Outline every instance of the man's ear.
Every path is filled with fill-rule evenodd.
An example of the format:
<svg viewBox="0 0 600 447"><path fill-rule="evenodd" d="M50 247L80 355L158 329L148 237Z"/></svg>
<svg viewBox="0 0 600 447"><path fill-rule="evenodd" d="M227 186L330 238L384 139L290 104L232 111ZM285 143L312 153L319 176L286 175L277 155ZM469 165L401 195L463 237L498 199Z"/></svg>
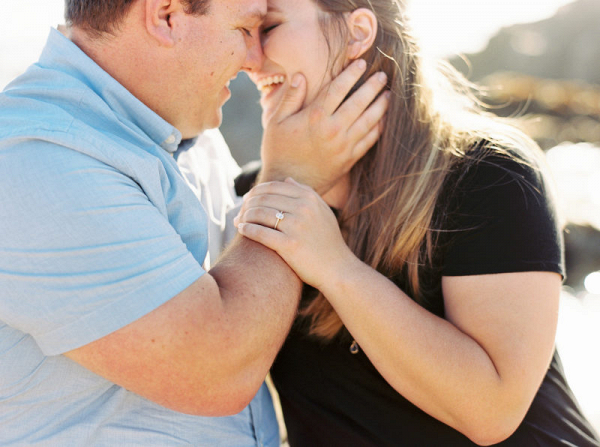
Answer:
<svg viewBox="0 0 600 447"><path fill-rule="evenodd" d="M176 41L174 34L174 25L173 20L177 14L183 13L183 9L180 0L145 0L145 25L149 35L155 39L161 46L172 47Z"/></svg>
<svg viewBox="0 0 600 447"><path fill-rule="evenodd" d="M346 20L350 38L348 43L347 52L347 57L350 61L356 59L363 55L367 50L371 48L376 37L378 26L376 16L371 10L364 8L359 8L350 13Z"/></svg>

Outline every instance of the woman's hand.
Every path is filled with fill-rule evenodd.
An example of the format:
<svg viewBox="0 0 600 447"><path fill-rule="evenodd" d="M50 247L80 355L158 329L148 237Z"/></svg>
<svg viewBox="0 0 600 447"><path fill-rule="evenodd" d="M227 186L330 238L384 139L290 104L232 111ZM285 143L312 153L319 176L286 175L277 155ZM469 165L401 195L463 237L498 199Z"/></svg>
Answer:
<svg viewBox="0 0 600 447"><path fill-rule="evenodd" d="M482 445L496 444L510 436L522 421L540 385L552 357L557 319L561 279L560 275L550 272L521 272L442 278L446 319L434 315L415 302L386 277L357 259L343 241L335 216L321 198L308 187L286 180L258 185L247 196L237 221L240 233L276 251L304 281L319 289L331 304L364 353L387 382L400 394L427 413ZM281 209L285 217L279 221L276 216Z"/></svg>
<svg viewBox="0 0 600 447"><path fill-rule="evenodd" d="M358 60L351 64L331 82L323 87L315 99L309 104L302 108L306 92L306 81L299 73L295 76L276 112L265 122L261 150L262 169L261 181L282 180L289 176L309 185L321 194L325 193L376 143L383 129L382 121L389 103L389 92L380 93L385 87L387 79L383 72L374 73L355 93L345 98L366 70L365 60Z"/></svg>
<svg viewBox="0 0 600 447"><path fill-rule="evenodd" d="M243 205L234 222L241 234L274 250L284 259L303 281L319 289L328 281L334 280L344 269L344 264L357 260L342 238L336 217L329 207L313 189L288 178L285 182L272 182L259 184L245 196Z"/></svg>

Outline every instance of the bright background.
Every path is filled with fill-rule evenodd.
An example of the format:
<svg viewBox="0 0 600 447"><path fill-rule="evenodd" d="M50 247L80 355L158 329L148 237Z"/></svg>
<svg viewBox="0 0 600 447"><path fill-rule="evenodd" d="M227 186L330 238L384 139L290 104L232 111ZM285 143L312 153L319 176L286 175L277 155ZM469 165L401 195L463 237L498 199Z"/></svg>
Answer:
<svg viewBox="0 0 600 447"><path fill-rule="evenodd" d="M468 0L457 1L439 0L413 0L413 23L421 36L423 47L432 53L439 55L445 55L458 52L475 52L482 48L490 37L502 27L516 23L535 21L551 16L558 8L573 0ZM0 28L0 88L4 87L7 83L37 59L47 36L49 27L63 22L64 0L21 0L17 1L1 0L0 3L5 20Z"/></svg>
<svg viewBox="0 0 600 447"><path fill-rule="evenodd" d="M535 22L549 17L555 13L559 7L572 2L572 0L459 0L455 1L443 0L412 0L411 5L413 24L419 35L423 48L434 54L443 56L458 52L473 53L483 49L488 39L494 35L500 28L518 23Z"/></svg>
<svg viewBox="0 0 600 447"><path fill-rule="evenodd" d="M518 23L534 22L550 17L562 6L573 0L413 0L412 9L413 24L421 38L422 47L430 54L444 57L459 53L474 53L483 49L489 39L502 28ZM600 364L597 346L600 338L600 272L590 277L588 292L570 295L566 290L562 301L557 340L569 381L585 412L600 431ZM36 60L44 44L49 28L63 22L63 0L0 0L5 19L0 29L0 89ZM600 149L583 145L549 151L549 161L555 168L560 191L567 195L565 202L578 205L573 213L588 213L588 220L600 221ZM583 181L589 187L581 188ZM233 118L234 126L239 122Z"/></svg>

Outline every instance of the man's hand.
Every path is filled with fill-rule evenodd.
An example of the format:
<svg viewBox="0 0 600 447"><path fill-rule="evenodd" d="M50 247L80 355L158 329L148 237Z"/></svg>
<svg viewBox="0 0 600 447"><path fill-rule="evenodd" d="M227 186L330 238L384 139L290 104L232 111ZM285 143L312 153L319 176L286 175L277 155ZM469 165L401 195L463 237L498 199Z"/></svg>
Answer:
<svg viewBox="0 0 600 447"><path fill-rule="evenodd" d="M372 76L355 92L348 99L344 99L366 70L366 64L363 59L354 62L338 76L322 89L316 99L303 109L299 110L304 100L306 92L306 83L304 77L296 74L278 109L266 124L263 136L261 155L263 166L260 181L282 180L291 177L314 188L321 195L327 192L336 181L350 170L353 165L375 144L382 131L381 120L385 113L389 99L389 91L379 95L386 83L385 73L377 73Z"/></svg>

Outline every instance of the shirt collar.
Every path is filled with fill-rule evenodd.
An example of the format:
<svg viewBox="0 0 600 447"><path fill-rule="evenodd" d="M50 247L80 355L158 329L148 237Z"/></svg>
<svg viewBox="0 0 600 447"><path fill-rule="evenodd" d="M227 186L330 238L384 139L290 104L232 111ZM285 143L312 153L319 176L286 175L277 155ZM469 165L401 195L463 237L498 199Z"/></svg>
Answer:
<svg viewBox="0 0 600 447"><path fill-rule="evenodd" d="M82 82L103 100L120 118L135 125L158 145L168 152L173 153L177 150L182 137L180 132L140 101L85 54L80 48L54 28L52 28L45 47L38 62L40 66L52 68L68 74Z"/></svg>
<svg viewBox="0 0 600 447"><path fill-rule="evenodd" d="M196 142L198 138L199 137L193 137L195 138L186 139L182 139L177 149L176 150L173 154L173 155L176 161L177 160L180 154L190 149Z"/></svg>

